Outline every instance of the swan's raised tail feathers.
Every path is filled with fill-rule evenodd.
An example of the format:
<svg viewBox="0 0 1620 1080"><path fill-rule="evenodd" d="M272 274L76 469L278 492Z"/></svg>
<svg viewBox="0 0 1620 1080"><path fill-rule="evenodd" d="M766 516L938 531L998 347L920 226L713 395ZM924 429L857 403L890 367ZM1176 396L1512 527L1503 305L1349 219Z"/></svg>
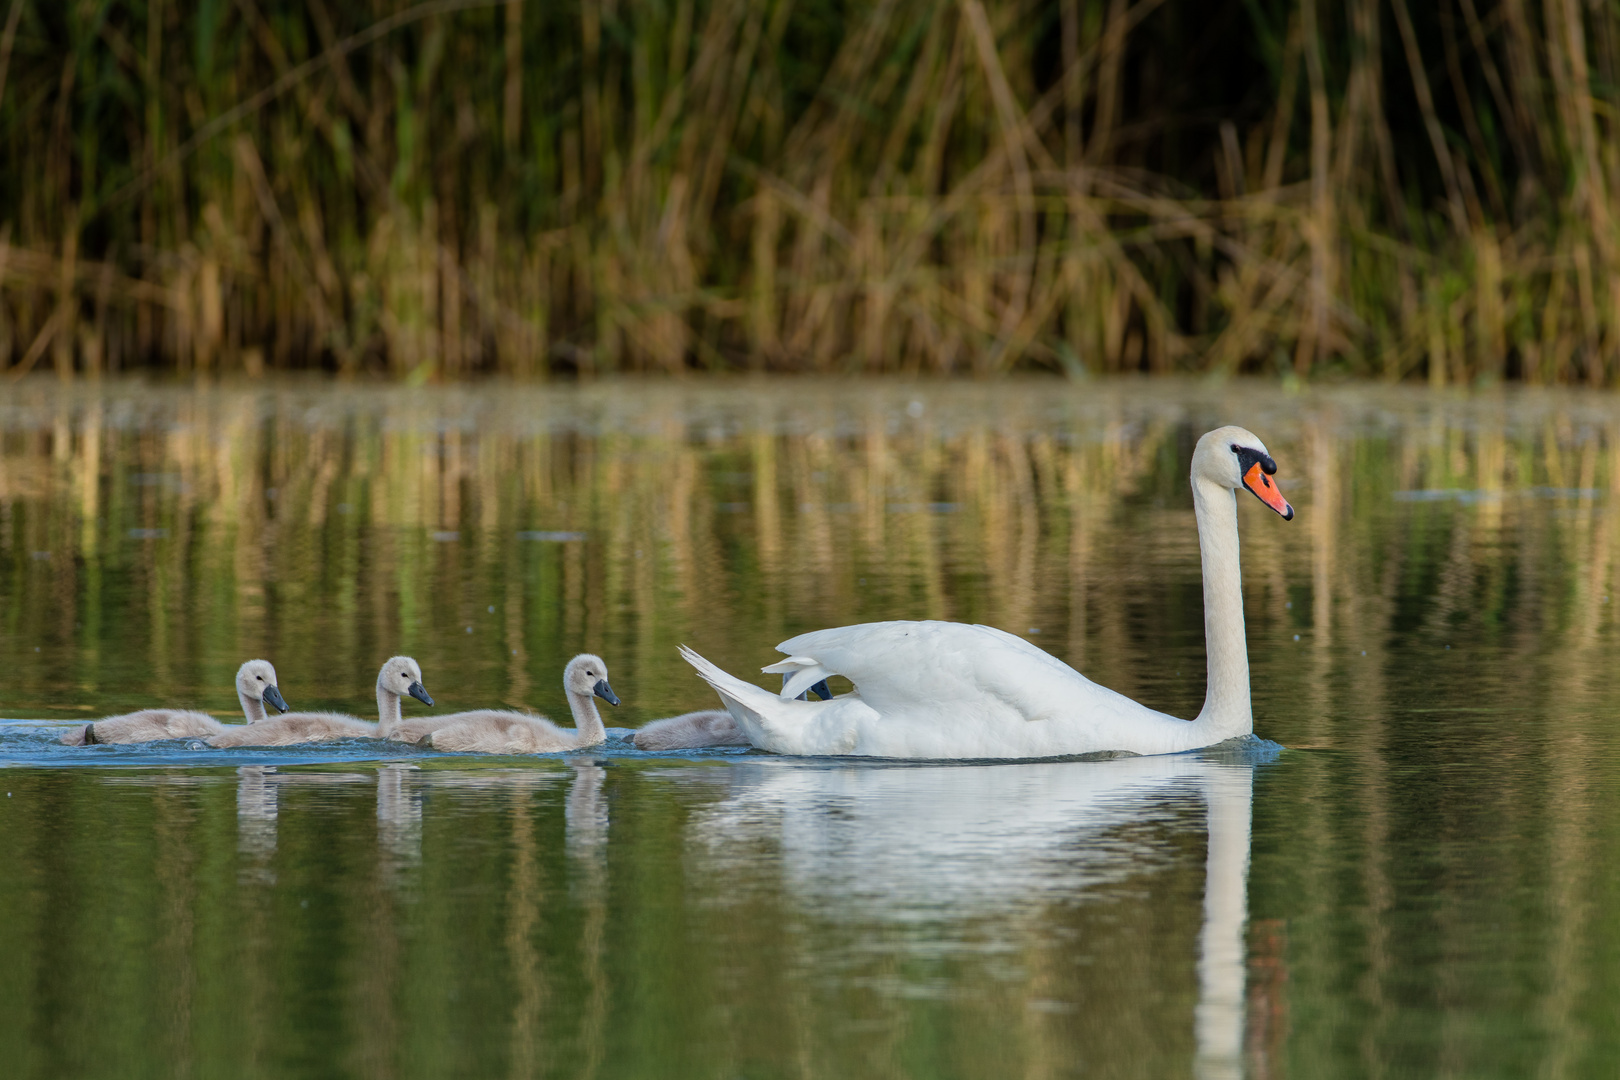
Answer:
<svg viewBox="0 0 1620 1080"><path fill-rule="evenodd" d="M716 692L751 744L761 749L784 754L846 754L853 751L857 742L857 723L876 719L877 714L854 694L817 702L795 700L795 695L824 676L815 673L820 667L801 669L795 677L811 678L795 690L793 679L784 690L785 697L734 677L682 645L681 654Z"/></svg>
<svg viewBox="0 0 1620 1080"><path fill-rule="evenodd" d="M728 704L734 701L742 705L740 698L768 692L731 675L685 645L680 645L680 651L683 657L695 670L700 677L719 693Z"/></svg>
<svg viewBox="0 0 1620 1080"><path fill-rule="evenodd" d="M773 737L769 729L775 726L761 711L778 701L777 695L729 674L683 644L680 648L682 656L709 685L717 692L726 708L755 746L772 750Z"/></svg>

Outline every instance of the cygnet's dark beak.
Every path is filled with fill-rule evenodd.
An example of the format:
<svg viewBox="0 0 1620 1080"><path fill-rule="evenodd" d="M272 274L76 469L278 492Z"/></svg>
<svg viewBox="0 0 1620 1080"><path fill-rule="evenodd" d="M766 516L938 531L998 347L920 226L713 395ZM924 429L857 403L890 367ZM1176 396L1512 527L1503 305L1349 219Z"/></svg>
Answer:
<svg viewBox="0 0 1620 1080"><path fill-rule="evenodd" d="M432 707L435 703L420 682L412 682L408 688L409 695L427 705Z"/></svg>
<svg viewBox="0 0 1620 1080"><path fill-rule="evenodd" d="M616 707L620 704L620 700L616 695L605 678L596 682L593 689L596 696L600 697Z"/></svg>
<svg viewBox="0 0 1620 1080"><path fill-rule="evenodd" d="M99 743L94 731L95 723L90 723L85 725L83 733L84 745L95 745Z"/></svg>
<svg viewBox="0 0 1620 1080"><path fill-rule="evenodd" d="M263 690L262 700L272 706L280 712L284 713L289 711L289 707L276 686L272 685Z"/></svg>

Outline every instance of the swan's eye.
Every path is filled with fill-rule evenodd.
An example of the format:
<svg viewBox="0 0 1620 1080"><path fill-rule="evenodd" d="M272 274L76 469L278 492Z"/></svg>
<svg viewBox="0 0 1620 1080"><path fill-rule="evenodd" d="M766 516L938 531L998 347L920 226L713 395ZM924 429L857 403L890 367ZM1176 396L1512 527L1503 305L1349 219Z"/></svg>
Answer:
<svg viewBox="0 0 1620 1080"><path fill-rule="evenodd" d="M259 680L257 681L263 682L265 678L261 675L255 677Z"/></svg>
<svg viewBox="0 0 1620 1080"><path fill-rule="evenodd" d="M1231 444L1230 448L1232 452L1236 453L1239 452L1240 448L1238 444Z"/></svg>

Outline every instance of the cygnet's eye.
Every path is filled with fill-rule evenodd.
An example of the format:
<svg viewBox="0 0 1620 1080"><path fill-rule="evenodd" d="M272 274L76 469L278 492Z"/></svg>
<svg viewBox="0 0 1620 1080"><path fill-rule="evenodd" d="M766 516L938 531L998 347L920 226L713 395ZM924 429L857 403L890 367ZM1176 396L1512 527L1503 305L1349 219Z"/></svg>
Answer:
<svg viewBox="0 0 1620 1080"><path fill-rule="evenodd" d="M259 675L255 677L260 681L264 681L264 677L261 675Z"/></svg>

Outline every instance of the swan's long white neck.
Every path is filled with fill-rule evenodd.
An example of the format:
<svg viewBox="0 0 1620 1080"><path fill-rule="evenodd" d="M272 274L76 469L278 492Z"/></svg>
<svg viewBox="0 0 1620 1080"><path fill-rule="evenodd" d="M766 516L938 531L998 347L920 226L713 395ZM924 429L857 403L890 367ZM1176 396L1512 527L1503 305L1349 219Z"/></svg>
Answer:
<svg viewBox="0 0 1620 1080"><path fill-rule="evenodd" d="M1197 746L1251 733L1253 724L1241 583L1239 539L1234 491L1206 479L1194 478L1193 487L1202 566L1208 679L1205 705L1194 723L1199 730Z"/></svg>
<svg viewBox="0 0 1620 1080"><path fill-rule="evenodd" d="M567 695L571 711L577 731L577 746L590 746L605 741L605 726L595 703L595 695L568 690Z"/></svg>
<svg viewBox="0 0 1620 1080"><path fill-rule="evenodd" d="M377 733L380 738L389 738L396 727L402 723L402 713L400 696L385 688L379 680L376 690L379 720Z"/></svg>
<svg viewBox="0 0 1620 1080"><path fill-rule="evenodd" d="M262 701L251 697L238 685L238 698L244 715L249 724L257 723L266 719L267 714Z"/></svg>

